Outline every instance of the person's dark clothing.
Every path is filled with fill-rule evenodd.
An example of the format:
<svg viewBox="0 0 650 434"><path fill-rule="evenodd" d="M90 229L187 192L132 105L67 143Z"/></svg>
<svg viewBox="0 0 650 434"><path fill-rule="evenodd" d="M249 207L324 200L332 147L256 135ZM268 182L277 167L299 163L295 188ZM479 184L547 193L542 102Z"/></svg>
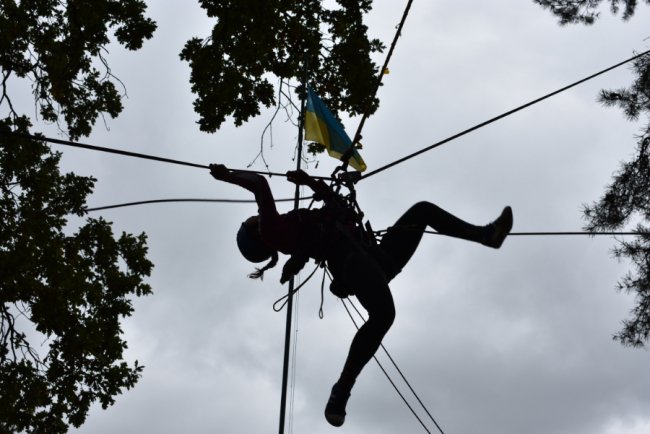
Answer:
<svg viewBox="0 0 650 434"><path fill-rule="evenodd" d="M261 232L262 240L282 253L290 255L303 254L318 261L324 260L336 254L341 247L340 242L343 236L337 229L336 217L334 212L325 207L316 209L296 209L284 214L273 215L269 218L261 212Z"/></svg>
<svg viewBox="0 0 650 434"><path fill-rule="evenodd" d="M368 313L368 319L354 337L339 383L345 389L349 391L358 375L377 350L383 338L393 323L395 316L395 308L392 295L388 284L402 269L414 254L426 228L430 227L442 234L477 242L483 242L486 236L485 227L475 226L465 222L429 202L419 202L413 206L389 229L377 246L365 243L359 236L355 241L354 228L348 225L338 229L333 214L325 208L312 210L301 209L284 214L276 214L267 219L261 211L262 239L285 254L305 254L317 260L326 259L334 278L334 284L344 286L349 294L354 294ZM349 230L348 234L342 234L343 230Z"/></svg>
<svg viewBox="0 0 650 434"><path fill-rule="evenodd" d="M211 172L215 178L238 185L254 193L259 210L259 228L262 242L272 249L292 256L284 266L281 281L286 281L303 267L309 258L326 262L333 275L332 292L343 297L353 293L368 312L368 320L360 327L353 340L341 375L334 387L326 411L326 416L332 425L341 426L345 417L345 402L358 375L375 353L395 318L395 308L389 283L402 269L414 254L426 228L430 227L441 234L476 242L498 249L512 227L512 210L507 206L497 221L487 226L475 226L460 219L429 202L417 202L389 228L378 245L366 242L359 228L349 216L343 217L335 195L322 181L317 181L300 171L287 173L288 179L300 185L307 185L326 202L324 208L311 210L301 209L280 215L267 182L262 176L241 172L229 172L224 166L212 165Z"/></svg>

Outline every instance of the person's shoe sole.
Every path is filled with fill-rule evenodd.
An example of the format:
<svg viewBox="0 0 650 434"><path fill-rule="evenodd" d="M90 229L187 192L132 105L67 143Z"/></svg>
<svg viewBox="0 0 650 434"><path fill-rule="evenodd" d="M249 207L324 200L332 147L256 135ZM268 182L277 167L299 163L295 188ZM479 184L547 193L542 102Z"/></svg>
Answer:
<svg viewBox="0 0 650 434"><path fill-rule="evenodd" d="M335 427L339 427L343 425L345 420L345 416L343 416L336 414L331 414L325 413L325 417L328 422L329 423Z"/></svg>
<svg viewBox="0 0 650 434"><path fill-rule="evenodd" d="M508 234L509 234L512 228L513 224L513 215L512 210L510 206L506 206L499 217L495 220L494 224L495 232L493 236L492 242L490 246L496 249L500 248Z"/></svg>

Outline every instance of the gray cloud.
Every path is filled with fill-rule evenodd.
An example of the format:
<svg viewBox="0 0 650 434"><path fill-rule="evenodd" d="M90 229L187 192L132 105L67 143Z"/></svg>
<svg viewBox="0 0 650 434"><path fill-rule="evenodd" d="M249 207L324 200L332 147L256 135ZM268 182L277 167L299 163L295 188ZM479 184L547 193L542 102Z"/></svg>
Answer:
<svg viewBox="0 0 650 434"><path fill-rule="evenodd" d="M614 291L615 282L628 267L611 259L612 238L511 237L499 252L445 237L426 236L411 263L393 283L398 319L384 342L447 433L639 434L648 428L648 352L623 348L611 340L633 303L629 297ZM147 232L155 269L150 281L156 294L136 302L136 314L125 323L129 357L147 365L140 383L105 411L94 407L79 434L128 433L253 433L277 431L285 315L272 312L271 303L284 294L275 269L261 283L245 278L253 268L238 256L233 239L240 220L255 212L255 205L168 204L119 209L102 213L120 231ZM371 170L632 55L632 49L646 49L648 12L642 7L629 24L607 16L593 27L557 27L553 18L530 2L476 3L470 8L451 2L416 2L379 95L383 104L364 129L364 157ZM624 68L418 157L359 184L359 201L376 229L387 227L414 201L431 200L474 223L483 224L495 218L504 204L513 205L517 231L581 229L580 204L597 199L619 161L631 152L636 125L625 121L619 111L602 108L594 101L599 88L625 86L630 73ZM241 169L254 158L269 113L238 129L229 124L215 135L199 134L191 104L187 67L176 57L186 39L208 34L210 23L195 3L151 3L151 13L160 25L156 35L139 53L111 53L111 66L129 89L124 114L93 133L93 143L206 164L217 161ZM325 320L318 320L320 272L299 295L293 432L335 433L321 415L331 386L337 377L355 329L337 300L325 292ZM64 167L99 178L90 205L169 197L248 197L245 191L216 182L200 170L65 149ZM347 424L337 432L382 433L423 431L372 363L362 374L350 400ZM281 119L274 127L274 147L265 151L272 169L281 172L294 167L295 127ZM377 2L369 23L372 32L388 41L401 14L392 2ZM292 186L275 177L270 181L278 197L292 196ZM329 174L337 162L322 156L316 174ZM355 130L357 119L346 120L347 129Z"/></svg>

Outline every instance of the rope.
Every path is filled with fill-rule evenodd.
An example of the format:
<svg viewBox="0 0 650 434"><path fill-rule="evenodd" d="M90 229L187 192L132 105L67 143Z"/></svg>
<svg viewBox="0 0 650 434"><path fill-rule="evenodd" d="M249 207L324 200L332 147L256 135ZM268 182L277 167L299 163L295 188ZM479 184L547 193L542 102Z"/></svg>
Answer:
<svg viewBox="0 0 650 434"><path fill-rule="evenodd" d="M319 315L319 319L323 319L324 317L323 307L324 303L324 294L325 278L327 274L328 276L328 270L326 266L323 266L324 270L323 276L321 284L321 299L320 306L318 314Z"/></svg>
<svg viewBox="0 0 650 434"><path fill-rule="evenodd" d="M636 231L628 232L616 232L614 231L606 232L576 231L571 232L512 232L507 235L510 236L573 236L582 235L595 236L599 235L618 236L638 236L648 234L645 232L640 232ZM445 236L447 235L433 231L425 230L424 233L428 234L437 235L441 235Z"/></svg>
<svg viewBox="0 0 650 434"><path fill-rule="evenodd" d="M360 179L365 179L403 162L430 150L490 124L531 106L576 86L630 62L650 53L649 50L616 64L555 91L520 106L488 120L449 137L436 143L379 168L362 175Z"/></svg>
<svg viewBox="0 0 650 434"><path fill-rule="evenodd" d="M427 408L404 375L399 367L383 344L382 342L380 346L387 356L403 380L407 385L413 395L414 395L418 402L425 411L431 420L435 425L440 432L444 434L442 429ZM359 310L353 302L349 298L348 300L350 304L361 318L363 319L363 316Z"/></svg>
<svg viewBox="0 0 650 434"><path fill-rule="evenodd" d="M620 236L636 236L648 234L645 232L640 232L636 231L628 232L602 232L580 231L576 231L574 232L513 232L508 235L511 236L561 236L584 235L593 236L599 235Z"/></svg>
<svg viewBox="0 0 650 434"><path fill-rule="evenodd" d="M288 415L289 422L288 433L293 434L294 413L295 397L295 391L297 367L297 354L298 334L299 312L299 307L300 305L299 300L300 294L296 294L295 305L295 312L292 317L292 319L294 326L294 337L291 353L291 374L289 404L289 417Z"/></svg>
<svg viewBox="0 0 650 434"><path fill-rule="evenodd" d="M212 199L190 198L176 198L172 199L161 199L132 202L89 208L86 209L87 212L92 212L131 206L160 203L187 202L214 203L255 203L255 200L249 199ZM529 231L527 232L511 232L508 236L585 236L638 236L645 235L645 232L633 231L614 231L602 232L580 231ZM289 202L295 200L292 198L285 198L281 199L275 199L275 202ZM445 235L434 231L427 230L423 233L443 236ZM380 236L386 233L387 229L374 231L376 235ZM305 196L298 200L311 200L314 196Z"/></svg>
<svg viewBox="0 0 650 434"><path fill-rule="evenodd" d="M86 211L90 212L139 205L161 203L184 202L199 202L222 203L256 203L256 201L252 199L212 199L190 198L174 198L170 199L160 199L123 203L103 206L90 208L87 208ZM275 202L285 202L294 201L294 198L286 198L282 199L275 199ZM313 198L313 196L299 198L302 200L308 200Z"/></svg>
<svg viewBox="0 0 650 434"><path fill-rule="evenodd" d="M532 232L510 232L507 236L566 236L585 235L594 236L598 235L621 236L632 236L647 235L647 232L639 231L609 231L605 232L583 231L534 231ZM433 235L448 236L448 235L431 230L425 230L424 233ZM388 229L374 231L374 235L381 236L387 233ZM395 225L390 228L400 227L398 228L408 228L415 227L412 225Z"/></svg>
<svg viewBox="0 0 650 434"><path fill-rule="evenodd" d="M409 0L404 11L400 22L398 26L392 42L383 65L378 74L372 96L375 97L381 84L383 77L384 76L396 45L407 17L409 13L413 0ZM353 140L353 145L361 140L361 132L364 126L366 120L369 115L368 110L365 111L361 119Z"/></svg>
<svg viewBox="0 0 650 434"><path fill-rule="evenodd" d="M423 428L427 433L431 434L431 432L417 414L413 408L408 402L397 386L393 381L383 366L379 361L375 355L373 355L373 358L380 368L386 377L398 394L402 400L408 408L418 421ZM350 317L357 330L360 328L357 324L353 317L344 300L345 299L340 299L346 311Z"/></svg>
<svg viewBox="0 0 650 434"><path fill-rule="evenodd" d="M6 131L0 131L0 136L12 137L24 139L43 141L49 143L97 151L150 160L172 164L180 165L204 169L209 169L209 166L205 165L178 160L160 157L147 154L139 153L117 149L81 143L72 141L53 138L40 135L36 135ZM286 173L266 172L236 169L240 172L250 173L268 176L275 176L286 177ZM324 177L312 176L312 178L329 180L329 177Z"/></svg>
<svg viewBox="0 0 650 434"><path fill-rule="evenodd" d="M206 165L204 165L177 160L159 157L140 153L98 146L65 140L36 135L14 132L0 131L0 135L24 139L44 141L49 143L73 147L86 149L132 157L145 159L168 163L206 169L210 168Z"/></svg>
<svg viewBox="0 0 650 434"><path fill-rule="evenodd" d="M273 304L273 310L276 312L280 312L288 302L289 298L299 291L311 278L316 272L320 266L320 264L317 264L316 268L312 271L310 275L297 287L280 298L276 300ZM281 303L278 307L278 303Z"/></svg>
<svg viewBox="0 0 650 434"><path fill-rule="evenodd" d="M411 7L413 0L409 0L404 11L400 22L398 26L392 42L383 65L378 74L373 92L372 93L372 98L375 97L381 84L394 50ZM363 114L351 145L349 149L342 155L340 159L343 163L333 172L344 171L348 168L347 167L349 160L352 156L356 145L361 139L361 133L366 120L369 115L369 107Z"/></svg>

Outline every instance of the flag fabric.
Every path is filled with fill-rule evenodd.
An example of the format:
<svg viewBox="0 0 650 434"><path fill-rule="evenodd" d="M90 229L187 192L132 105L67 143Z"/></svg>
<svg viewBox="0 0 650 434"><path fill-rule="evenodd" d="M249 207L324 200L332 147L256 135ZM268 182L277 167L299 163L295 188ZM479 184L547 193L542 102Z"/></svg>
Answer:
<svg viewBox="0 0 650 434"><path fill-rule="evenodd" d="M307 103L304 129L305 127L305 139L316 142L326 147L329 155L339 160L352 145L352 142L340 123L317 95L308 87ZM355 169L361 172L366 171L366 165L355 148L348 164Z"/></svg>

